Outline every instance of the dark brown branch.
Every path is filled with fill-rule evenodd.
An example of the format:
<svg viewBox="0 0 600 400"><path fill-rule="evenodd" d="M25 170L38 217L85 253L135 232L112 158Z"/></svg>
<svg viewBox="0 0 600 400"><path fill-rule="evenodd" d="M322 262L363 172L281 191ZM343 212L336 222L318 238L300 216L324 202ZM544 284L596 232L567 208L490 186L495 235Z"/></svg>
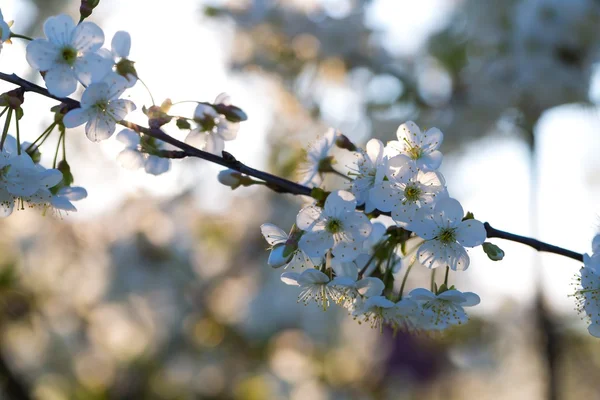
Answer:
<svg viewBox="0 0 600 400"><path fill-rule="evenodd" d="M237 160L231 153L224 152L222 157L198 149L172 137L159 128L150 128L126 121L119 121L120 124L138 132L170 144L180 149L182 151L164 151L164 157L172 158L197 157L264 181L267 187L277 192L311 196L311 188L296 183L274 175L250 167ZM538 240L517 235L495 229L488 222L484 224L488 238L499 238L524 244L542 252L548 252L557 254L583 262L583 255L572 251L542 242ZM56 100L66 104L71 108L76 108L80 106L79 102L70 98L60 98L49 93L46 89L21 78L14 74L5 74L0 72L0 79L18 85L26 91L36 93Z"/></svg>
<svg viewBox="0 0 600 400"><path fill-rule="evenodd" d="M527 245L541 252L548 252L561 255L578 261L583 262L583 255L579 253L556 246L545 243L538 240L514 234L506 232L493 228L487 221L484 225L488 238L499 238Z"/></svg>

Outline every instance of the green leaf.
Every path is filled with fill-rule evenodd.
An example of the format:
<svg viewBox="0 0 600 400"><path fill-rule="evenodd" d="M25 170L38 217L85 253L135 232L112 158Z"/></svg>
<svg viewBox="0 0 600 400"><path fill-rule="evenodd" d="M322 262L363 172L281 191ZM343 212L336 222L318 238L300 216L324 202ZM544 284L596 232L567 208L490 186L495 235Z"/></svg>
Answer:
<svg viewBox="0 0 600 400"><path fill-rule="evenodd" d="M180 129L187 129L187 130L191 129L191 125L190 124L186 119L182 118L178 118L176 122L177 127Z"/></svg>
<svg viewBox="0 0 600 400"><path fill-rule="evenodd" d="M489 242L485 242L482 246L484 251L487 255L490 260L494 261L498 261L503 259L505 254L504 251L497 246Z"/></svg>
<svg viewBox="0 0 600 400"><path fill-rule="evenodd" d="M471 212L467 212L465 216L462 220L463 221L467 220L471 220L474 219L474 214Z"/></svg>

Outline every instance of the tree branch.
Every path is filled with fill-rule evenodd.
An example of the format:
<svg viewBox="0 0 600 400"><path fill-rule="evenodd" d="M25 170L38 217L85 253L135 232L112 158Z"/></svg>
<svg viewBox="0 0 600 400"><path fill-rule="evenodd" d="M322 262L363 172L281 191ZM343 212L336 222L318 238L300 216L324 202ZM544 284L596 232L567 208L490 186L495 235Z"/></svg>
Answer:
<svg viewBox="0 0 600 400"><path fill-rule="evenodd" d="M310 196L312 189L280 177L250 167L237 160L234 156L227 152L223 151L223 157L198 149L172 137L159 128L149 128L127 121L120 121L119 124L138 132L170 144L180 149L182 151L166 151L160 154L168 158L196 157L237 171L244 174L264 181L268 187L276 192ZM488 238L499 238L524 244L542 252L548 252L558 254L582 262L584 255L542 242L538 240L517 235L495 229L488 222L484 224ZM25 91L32 92L51 98L66 104L72 108L80 107L80 102L70 98L62 98L52 95L44 88L21 78L14 74L0 73L0 79L19 86Z"/></svg>
<svg viewBox="0 0 600 400"><path fill-rule="evenodd" d="M499 238L527 245L541 252L547 252L561 255L578 261L583 262L583 255L579 253L556 246L545 243L538 240L510 233L493 228L489 223L485 222L484 226L486 230L488 238Z"/></svg>

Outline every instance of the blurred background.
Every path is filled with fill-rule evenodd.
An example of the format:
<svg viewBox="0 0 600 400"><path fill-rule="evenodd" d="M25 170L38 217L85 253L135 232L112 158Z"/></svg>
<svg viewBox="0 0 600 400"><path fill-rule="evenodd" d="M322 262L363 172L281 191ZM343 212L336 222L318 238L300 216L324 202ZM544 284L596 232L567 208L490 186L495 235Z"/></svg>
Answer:
<svg viewBox="0 0 600 400"><path fill-rule="evenodd" d="M157 177L123 169L114 160L123 146L113 138L99 144L90 143L80 129L67 134L67 152L76 184L86 187L90 196L76 205L80 212L58 217L31 210L19 211L0 223L0 399L126 399L545 399L600 398L600 342L587 334L586 325L574 309L574 276L581 264L559 256L539 254L521 245L494 240L506 253L505 261L494 263L479 249L471 250L472 268L450 278L460 289L478 292L483 302L472 311L470 324L438 337L383 334L357 322L335 307L326 311L296 303L298 291L283 284L266 263L268 254L258 226L269 221L288 230L302 201L255 187L232 190L217 183L218 168L200 160L175 161L170 173ZM291 178L306 144L332 125L360 145L372 137L393 141L398 124L411 119L423 127L438 127L445 133L443 168L451 194L478 218L506 231L531 236L579 252L589 252L592 236L599 230L600 168L600 73L600 2L593 0L251 0L213 1L101 0L90 20L104 28L107 44L118 29L130 32L137 71L157 99L212 101L223 90L249 115L235 141L226 143L226 149L248 165ZM46 17L64 12L78 19L78 0L1 0L4 19L14 21L13 32L40 37ZM53 119L48 110L55 102L27 93L21 131L25 139L34 140ZM25 61L25 43L17 40L1 49L0 70L42 83ZM139 83L127 94L139 107L152 105L147 93ZM429 272L422 268L411 276L409 286L427 285ZM56 134L42 150L45 166L51 161ZM178 105L177 113L192 116L193 105ZM168 126L169 132L182 139L186 134ZM130 119L145 124L139 110ZM343 182L330 180L327 187L339 187ZM0 92L14 88L0 81Z"/></svg>

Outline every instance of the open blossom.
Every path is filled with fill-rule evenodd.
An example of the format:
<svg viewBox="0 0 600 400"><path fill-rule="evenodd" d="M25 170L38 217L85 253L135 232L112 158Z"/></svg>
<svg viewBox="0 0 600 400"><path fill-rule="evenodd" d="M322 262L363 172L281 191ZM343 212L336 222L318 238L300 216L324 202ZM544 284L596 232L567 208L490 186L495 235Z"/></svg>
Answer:
<svg viewBox="0 0 600 400"><path fill-rule="evenodd" d="M228 121L224 115L220 115L215 108L207 104L198 104L194 113L194 119L200 126L190 131L185 140L186 143L203 150L215 154L220 155L224 149L224 142L234 140L237 136L239 128L239 123ZM231 105L231 100L229 95L222 93L215 100L213 104Z"/></svg>
<svg viewBox="0 0 600 400"><path fill-rule="evenodd" d="M436 128L432 128L423 133L412 120L400 125L397 131L398 141L393 141L389 142L387 147L393 152L406 156L414 167L423 170L436 170L441 165L442 159L442 153L438 150L441 145L443 138L442 132Z"/></svg>
<svg viewBox="0 0 600 400"><path fill-rule="evenodd" d="M301 290L298 301L307 304L311 301L314 301L325 310L329 305L330 301L334 302L339 298L341 294L336 287L328 285L331 280L327 275L316 269L312 268L306 270L301 273L291 272L286 272L281 275L281 280L288 285L299 286Z"/></svg>
<svg viewBox="0 0 600 400"><path fill-rule="evenodd" d="M111 42L111 50L103 48L99 50L99 54L116 66L116 72L127 80L127 87L130 88L134 86L138 79L137 74L133 65L134 63L128 59L131 46L131 37L129 33L125 31L119 31L115 33Z"/></svg>
<svg viewBox="0 0 600 400"><path fill-rule="evenodd" d="M130 169L138 169L143 167L147 173L154 175L159 175L168 171L171 165L171 159L156 156L143 151L140 135L129 129L124 129L116 135L117 140L125 144L126 148L120 152L117 158L118 162L124 167ZM153 140L153 147L162 148L165 144L161 141Z"/></svg>
<svg viewBox="0 0 600 400"><path fill-rule="evenodd" d="M426 289L422 288L413 289L409 294L409 298L415 302L418 307L413 320L415 324L415 328L421 330L444 330L454 325L458 325L468 322L468 317L463 307L469 307L474 306L480 303L480 299L477 294L470 292L463 292L453 289L445 291L437 295Z"/></svg>
<svg viewBox="0 0 600 400"><path fill-rule="evenodd" d="M600 338L600 244L600 235L595 235L592 245L593 252L591 256L584 254L584 267L581 268L576 278L579 286L575 294L577 309L580 314L585 314L589 323L588 330L591 335Z"/></svg>
<svg viewBox="0 0 600 400"><path fill-rule="evenodd" d="M335 129L330 128L325 134L310 145L306 151L305 160L298 169L300 176L300 184L311 187L316 187L320 186L323 180L322 175L324 164L329 167L332 159L329 153L335 144L338 133Z"/></svg>
<svg viewBox="0 0 600 400"><path fill-rule="evenodd" d="M409 228L426 241L419 247L418 254L419 262L428 268L449 267L453 270L467 270L470 260L465 248L479 246L485 241L487 235L483 224L479 221L472 219L462 221L464 213L461 205L457 200L450 198L445 198L438 201L432 213L420 212Z"/></svg>
<svg viewBox="0 0 600 400"><path fill-rule="evenodd" d="M298 248L297 232L293 232L289 235L274 224L266 223L261 226L261 232L266 241L271 245L271 252L268 259L268 265L274 268L282 267L287 268L289 265L291 268L300 267L314 268L314 264L311 259L302 249Z"/></svg>
<svg viewBox="0 0 600 400"><path fill-rule="evenodd" d="M356 310L364 315L364 321L370 323L372 328L382 330L384 324L388 324L394 327L410 328L408 321L412 318L417 306L411 299L405 298L395 303L383 296L373 296L366 300L361 310Z"/></svg>
<svg viewBox="0 0 600 400"><path fill-rule="evenodd" d="M103 78L110 70L112 64L97 53L104 42L104 33L96 24L86 21L76 25L69 16L63 14L47 18L43 28L48 39L36 39L27 44L26 57L31 67L44 73L44 79L49 92L56 96L63 97L68 96L76 90L78 81L86 85Z"/></svg>
<svg viewBox="0 0 600 400"><path fill-rule="evenodd" d="M356 264L356 260L351 262L342 262L335 258L331 259L331 267L335 274L335 278L328 284L335 287L339 290L341 295L337 300L341 305L352 310L357 308L356 302L362 303L367 299L374 296L379 296L383 292L385 285L379 278L367 277L359 279L359 268L363 267Z"/></svg>
<svg viewBox="0 0 600 400"><path fill-rule="evenodd" d="M71 110L65 115L63 120L64 124L67 128L72 128L86 123L85 129L87 137L92 141L97 142L107 139L114 133L117 122L123 120L125 116L136 108L132 101L119 98L127 88L128 83L126 79L115 73L108 73L101 82L92 83L84 92L80 103L82 107Z"/></svg>
<svg viewBox="0 0 600 400"><path fill-rule="evenodd" d="M389 160L389 166L387 175L389 180L380 184L372 190L371 197L376 208L385 212L390 212L393 219L400 227L409 227L416 217L419 210L424 209L428 212L432 212L436 201L447 196L447 192L443 176L438 171L405 170L403 166L408 165L404 156L396 156Z"/></svg>
<svg viewBox="0 0 600 400"><path fill-rule="evenodd" d="M11 35L10 26L4 21L5 20L0 9L0 51L2 48L2 44L8 40L10 39L10 33Z"/></svg>
<svg viewBox="0 0 600 400"><path fill-rule="evenodd" d="M373 197L373 189L382 183L385 177L387 168L386 158L384 156L384 147L382 142L377 139L370 139L366 146L366 151L359 152L360 159L357 164L358 170L352 184L351 191L356 197L358 205L365 204L365 212L369 213L373 211L376 207Z"/></svg>
<svg viewBox="0 0 600 400"><path fill-rule="evenodd" d="M76 212L77 211L76 207L71 203L74 201L78 201L87 198L87 191L82 187L64 187L59 189L57 193L53 195L50 201L50 206L58 211Z"/></svg>
<svg viewBox="0 0 600 400"><path fill-rule="evenodd" d="M296 221L298 228L305 231L299 243L299 247L310 257L323 257L330 249L333 255L341 261L353 261L362 251L362 242L368 238L372 229L371 223L364 213L356 211L356 198L348 191L335 191L330 194L325 201L324 208L312 205L302 209L297 216Z"/></svg>
<svg viewBox="0 0 600 400"><path fill-rule="evenodd" d="M27 153L18 154L16 140L11 136L7 136L2 150L0 154L0 216L7 216L11 214L14 208L15 200L19 199L32 205L42 205L50 203L52 195L49 189L57 185L62 179L62 173L55 169L46 169L39 164L35 164Z"/></svg>

